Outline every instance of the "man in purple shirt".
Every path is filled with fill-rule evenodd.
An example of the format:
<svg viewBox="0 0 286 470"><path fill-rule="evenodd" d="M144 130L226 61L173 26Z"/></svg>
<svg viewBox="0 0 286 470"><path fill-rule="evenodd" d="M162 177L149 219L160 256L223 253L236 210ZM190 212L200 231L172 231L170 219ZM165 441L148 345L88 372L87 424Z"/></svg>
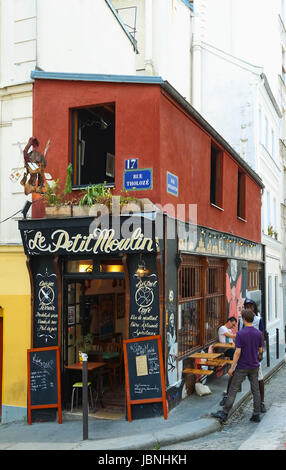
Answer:
<svg viewBox="0 0 286 470"><path fill-rule="evenodd" d="M256 422L260 422L260 393L258 380L259 362L262 361L263 349L263 337L261 331L260 331L253 327L254 313L248 309L242 310L242 316L244 328L237 333L235 342L236 348L233 359L233 362L228 372L228 376L233 377L230 387L227 399L222 411L220 410L212 414L213 417L218 418L221 422L225 422L235 400L238 391L245 378L248 377L251 387L251 391L253 396L254 408L253 414L250 420Z"/></svg>

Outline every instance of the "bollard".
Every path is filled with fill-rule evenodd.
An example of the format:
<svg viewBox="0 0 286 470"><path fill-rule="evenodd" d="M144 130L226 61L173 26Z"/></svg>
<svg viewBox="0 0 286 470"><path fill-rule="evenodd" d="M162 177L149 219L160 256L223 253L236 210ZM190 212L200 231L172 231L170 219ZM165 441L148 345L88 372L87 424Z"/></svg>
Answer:
<svg viewBox="0 0 286 470"><path fill-rule="evenodd" d="M266 346L267 363L267 367L270 367L270 361L269 344L269 334L266 330L265 332Z"/></svg>
<svg viewBox="0 0 286 470"><path fill-rule="evenodd" d="M83 440L87 440L88 438L88 371L87 354L82 353L82 399L83 421Z"/></svg>
<svg viewBox="0 0 286 470"><path fill-rule="evenodd" d="M276 357L278 360L279 356L279 330L280 329L276 328Z"/></svg>

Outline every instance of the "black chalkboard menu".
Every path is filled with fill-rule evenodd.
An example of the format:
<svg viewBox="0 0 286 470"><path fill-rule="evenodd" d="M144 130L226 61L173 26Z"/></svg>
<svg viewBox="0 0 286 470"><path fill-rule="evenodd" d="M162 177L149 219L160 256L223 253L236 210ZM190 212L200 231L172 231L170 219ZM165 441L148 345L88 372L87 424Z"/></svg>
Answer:
<svg viewBox="0 0 286 470"><path fill-rule="evenodd" d="M58 346L59 342L58 335L59 328L58 299L58 283L57 276L54 265L54 259L50 257L36 257L30 262L33 280L33 337L33 342L32 346L35 348L45 348Z"/></svg>
<svg viewBox="0 0 286 470"><path fill-rule="evenodd" d="M40 348L27 350L28 358L28 423L31 424L31 410L35 409L52 408L58 408L58 414L59 424L62 420L61 413L61 399L60 376L60 366L59 347L49 347L51 348L39 349Z"/></svg>
<svg viewBox="0 0 286 470"><path fill-rule="evenodd" d="M140 257L135 255L128 257L129 284L130 298L129 321L129 338L134 338L159 335L160 333L160 316L159 293L159 282L156 261L156 256L152 255L144 255L144 260L146 267L149 271L147 275L143 277L139 277L136 273L140 262Z"/></svg>
<svg viewBox="0 0 286 470"><path fill-rule="evenodd" d="M128 420L131 421L131 404L162 402L163 406L165 420L167 416L166 393L165 386L161 338L159 335L134 339L124 340L123 344L124 350L125 375L126 379L126 389L128 416Z"/></svg>

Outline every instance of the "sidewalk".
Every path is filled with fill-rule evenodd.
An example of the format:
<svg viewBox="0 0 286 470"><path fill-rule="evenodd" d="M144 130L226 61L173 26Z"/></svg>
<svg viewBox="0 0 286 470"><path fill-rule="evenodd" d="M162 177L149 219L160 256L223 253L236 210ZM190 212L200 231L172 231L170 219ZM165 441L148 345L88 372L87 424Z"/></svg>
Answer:
<svg viewBox="0 0 286 470"><path fill-rule="evenodd" d="M209 415L220 408L219 403L228 381L228 375L214 379L207 384L213 393L209 396L199 397L195 393L183 400L175 409L171 410L166 421L163 417L135 420L130 423L125 420L107 420L90 418L88 425L88 440L82 440L83 432L82 420L77 419L73 420L63 418L62 425L55 422L28 424L24 421L0 425L0 450L131 450L140 449L151 450L157 447L169 445L184 441L198 438L221 429L220 423ZM279 359L276 359L276 345L272 344L270 348L270 368L266 363L266 352L262 365L265 379L269 378L285 361L285 345L280 345ZM242 384L242 391L238 393L233 407L232 414L251 394L248 379ZM267 394L265 400L266 407L271 406L267 402Z"/></svg>

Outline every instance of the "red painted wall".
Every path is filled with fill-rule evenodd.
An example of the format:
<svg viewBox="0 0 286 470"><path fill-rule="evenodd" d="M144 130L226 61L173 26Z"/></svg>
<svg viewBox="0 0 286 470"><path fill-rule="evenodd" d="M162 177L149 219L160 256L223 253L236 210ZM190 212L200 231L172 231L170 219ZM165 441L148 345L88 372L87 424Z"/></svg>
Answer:
<svg viewBox="0 0 286 470"><path fill-rule="evenodd" d="M35 80L34 89L34 135L40 140L40 149L43 150L48 138L52 141L47 156L48 163L47 172L51 173L54 179L59 178L64 185L66 174L66 168L71 159L71 108L91 106L115 101L116 111L116 135L115 150L116 156L115 193L119 193L123 188L123 180L124 162L126 158L137 157L140 168L153 168L153 190L132 193L137 197L146 197L159 204L198 204L198 224L255 241L260 243L260 213L261 205L260 188L248 175L246 179L246 223L236 217L236 194L238 163L224 151L223 166L223 211L210 206L210 154L211 136L170 98L159 85L50 80ZM175 197L167 193L167 170L179 177L179 197ZM33 217L43 217L43 205L39 203L33 206Z"/></svg>

